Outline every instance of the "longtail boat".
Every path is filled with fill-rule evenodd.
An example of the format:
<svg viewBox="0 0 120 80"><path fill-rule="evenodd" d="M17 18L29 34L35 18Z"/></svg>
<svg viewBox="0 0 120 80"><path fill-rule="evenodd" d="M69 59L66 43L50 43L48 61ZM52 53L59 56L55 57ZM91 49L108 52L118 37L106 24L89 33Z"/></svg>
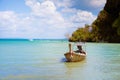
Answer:
<svg viewBox="0 0 120 80"><path fill-rule="evenodd" d="M84 60L86 56L86 53L85 52L81 53L83 52L80 53L79 51L79 53L72 51L71 44L69 44L69 52L65 53L64 55L68 62L76 62Z"/></svg>

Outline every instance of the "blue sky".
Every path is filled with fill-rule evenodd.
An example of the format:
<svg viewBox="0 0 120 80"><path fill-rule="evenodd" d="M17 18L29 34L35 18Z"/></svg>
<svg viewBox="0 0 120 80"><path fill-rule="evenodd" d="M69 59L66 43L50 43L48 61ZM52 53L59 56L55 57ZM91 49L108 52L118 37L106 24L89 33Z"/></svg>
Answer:
<svg viewBox="0 0 120 80"><path fill-rule="evenodd" d="M71 34L74 31L79 27L84 27L85 24L91 24L96 18L100 10L104 7L106 0L0 0L0 38L31 38L48 39L52 39L65 38L66 33L67 34Z"/></svg>

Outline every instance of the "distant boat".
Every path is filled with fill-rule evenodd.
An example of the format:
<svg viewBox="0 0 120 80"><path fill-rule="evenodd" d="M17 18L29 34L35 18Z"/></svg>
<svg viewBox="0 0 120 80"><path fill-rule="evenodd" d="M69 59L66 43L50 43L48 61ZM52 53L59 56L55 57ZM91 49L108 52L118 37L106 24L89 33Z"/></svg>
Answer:
<svg viewBox="0 0 120 80"><path fill-rule="evenodd" d="M29 39L29 41L33 41L33 39Z"/></svg>
<svg viewBox="0 0 120 80"><path fill-rule="evenodd" d="M72 51L71 44L69 44L69 52L65 53L64 55L68 62L76 62L84 60L86 56L86 53L85 52L81 52L80 54L80 52L76 52Z"/></svg>

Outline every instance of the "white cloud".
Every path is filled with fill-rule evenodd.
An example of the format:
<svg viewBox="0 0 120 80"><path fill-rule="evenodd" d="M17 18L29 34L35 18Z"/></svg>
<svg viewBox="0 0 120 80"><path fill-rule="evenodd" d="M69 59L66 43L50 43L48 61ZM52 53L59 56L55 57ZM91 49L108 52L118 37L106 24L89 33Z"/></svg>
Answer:
<svg viewBox="0 0 120 80"><path fill-rule="evenodd" d="M5 27L1 29L7 30L11 29L9 30L15 30L17 21L18 19L16 14L12 11L3 11L5 12L0 12L0 28L4 26ZM11 26L10 27L10 25L11 25Z"/></svg>
<svg viewBox="0 0 120 80"><path fill-rule="evenodd" d="M92 14L92 12L81 10L80 10L73 8L65 8L62 10L62 14L65 15L65 19L68 19L66 20L72 23L73 23L72 27L84 27L85 24L91 24L96 18L96 16Z"/></svg>
<svg viewBox="0 0 120 80"><path fill-rule="evenodd" d="M69 8L69 6L73 5L70 2L70 0L63 0L64 4L60 3L59 4L58 6L54 4L58 4L59 0L57 3L56 0L46 0L42 2L40 2L37 0L27 0L24 2L26 2L25 4L31 8L31 12L27 15L23 14L22 15L14 12L15 11L6 11L0 12L0 37L15 37L32 38L64 38L65 33L69 32L69 30L75 30L76 28L73 29L73 27L84 26L84 24L91 24L91 23L96 17L91 12L80 10L78 10L74 8ZM62 7L62 10L59 11L59 8Z"/></svg>
<svg viewBox="0 0 120 80"><path fill-rule="evenodd" d="M96 15L95 17L91 12L78 10L76 14L73 16L71 18L72 21L78 23L84 23L89 24L94 20L96 19ZM82 24L82 26L83 26L83 25Z"/></svg>
<svg viewBox="0 0 120 80"><path fill-rule="evenodd" d="M30 25L32 25L32 21L33 21L32 17L28 16L24 16L24 17L19 14L16 13L12 11L2 11L4 12L0 12L0 37L25 37L32 36L33 33L34 35L35 28Z"/></svg>
<svg viewBox="0 0 120 80"><path fill-rule="evenodd" d="M48 16L52 15L57 14L56 12L56 8L53 2L52 2L48 0L41 3L36 1L36 2L33 0L26 0L26 5L27 5L32 9L32 13L37 16L40 16L45 17L45 15L50 15Z"/></svg>
<svg viewBox="0 0 120 80"><path fill-rule="evenodd" d="M90 5L94 7L100 7L104 5L106 1L107 0L89 0L90 1ZM87 0L87 1L88 1L88 0Z"/></svg>
<svg viewBox="0 0 120 80"><path fill-rule="evenodd" d="M65 8L73 6L72 5L73 0L50 0L53 1L58 8L62 8L60 7Z"/></svg>
<svg viewBox="0 0 120 80"><path fill-rule="evenodd" d="M32 1L34 0L27 0L26 0L26 4L30 7L31 7L32 11L32 16L36 16L38 21L39 19L42 23L42 21L46 23L47 24L52 25L57 24L64 23L64 19L61 14L57 11L56 12L56 8L53 2L48 0L41 3L39 2L35 2L37 3L33 2ZM30 1L32 2L30 4ZM35 4L31 4L32 3L33 3Z"/></svg>

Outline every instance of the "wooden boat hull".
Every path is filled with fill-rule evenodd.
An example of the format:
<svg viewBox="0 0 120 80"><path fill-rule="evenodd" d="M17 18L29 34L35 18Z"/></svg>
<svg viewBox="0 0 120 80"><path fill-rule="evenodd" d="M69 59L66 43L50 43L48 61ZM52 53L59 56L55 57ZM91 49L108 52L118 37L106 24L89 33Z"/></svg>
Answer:
<svg viewBox="0 0 120 80"><path fill-rule="evenodd" d="M81 53L74 53L71 55L72 54L68 52L63 55L66 57L66 58L68 62L76 62L81 61L85 59L86 55Z"/></svg>

